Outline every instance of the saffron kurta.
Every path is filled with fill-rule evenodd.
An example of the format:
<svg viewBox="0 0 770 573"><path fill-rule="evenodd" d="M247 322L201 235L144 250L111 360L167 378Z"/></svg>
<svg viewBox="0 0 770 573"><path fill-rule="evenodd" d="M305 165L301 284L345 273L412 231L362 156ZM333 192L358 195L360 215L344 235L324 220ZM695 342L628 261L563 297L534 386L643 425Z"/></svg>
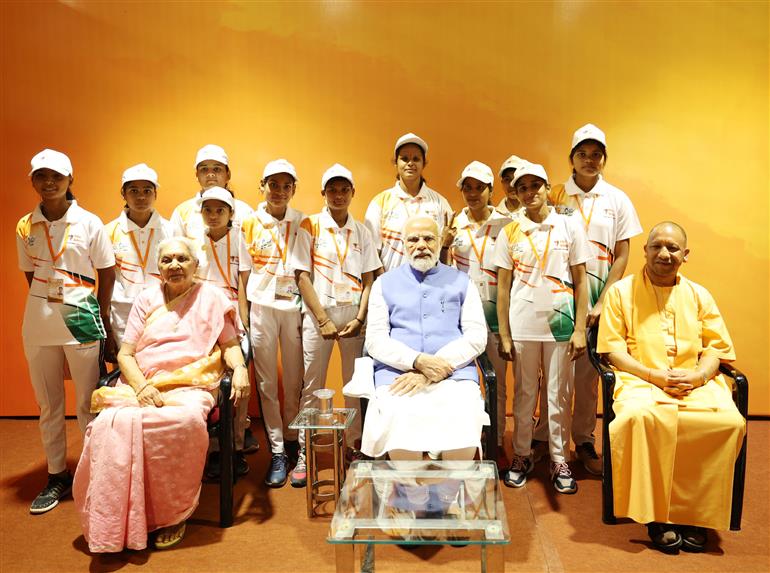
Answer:
<svg viewBox="0 0 770 573"><path fill-rule="evenodd" d="M614 397L615 420L609 425L615 514L643 523L655 521L720 529L729 528L734 463L739 453L745 431L745 422L732 401L730 384L719 374L682 399L673 398L658 387L625 372L618 371ZM626 352L647 367L654 369L694 369L703 354L707 352L723 361L735 360L732 343L716 304L707 290L679 275L673 288L654 287L643 272L617 282L607 291L601 316L597 349L599 353Z"/></svg>

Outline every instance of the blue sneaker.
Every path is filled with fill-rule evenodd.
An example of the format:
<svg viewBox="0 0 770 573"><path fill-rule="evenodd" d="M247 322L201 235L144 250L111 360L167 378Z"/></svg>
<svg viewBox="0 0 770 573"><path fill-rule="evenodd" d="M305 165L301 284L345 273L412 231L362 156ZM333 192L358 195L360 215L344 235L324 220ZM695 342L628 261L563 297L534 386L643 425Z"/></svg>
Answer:
<svg viewBox="0 0 770 573"><path fill-rule="evenodd" d="M525 486L527 479L527 475L532 472L534 465L531 457L527 456L514 455L510 468L504 477L504 484L509 487L519 488Z"/></svg>
<svg viewBox="0 0 770 573"><path fill-rule="evenodd" d="M278 453L273 453L270 466L264 483L269 487L276 488L284 487L288 477L288 457L285 453L282 452Z"/></svg>

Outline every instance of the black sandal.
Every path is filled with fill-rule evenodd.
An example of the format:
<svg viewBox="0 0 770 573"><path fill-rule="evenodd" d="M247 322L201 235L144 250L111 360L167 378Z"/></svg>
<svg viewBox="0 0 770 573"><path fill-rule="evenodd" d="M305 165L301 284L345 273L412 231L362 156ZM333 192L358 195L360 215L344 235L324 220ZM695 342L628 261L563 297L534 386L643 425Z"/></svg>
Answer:
<svg viewBox="0 0 770 573"><path fill-rule="evenodd" d="M708 538L706 529L701 527L691 526L686 526L681 529L682 545L681 550L689 552L704 552Z"/></svg>
<svg viewBox="0 0 770 573"><path fill-rule="evenodd" d="M665 524L656 522L652 522L647 525L648 534L655 547L661 551L667 553L676 553L683 543L682 536L673 524Z"/></svg>

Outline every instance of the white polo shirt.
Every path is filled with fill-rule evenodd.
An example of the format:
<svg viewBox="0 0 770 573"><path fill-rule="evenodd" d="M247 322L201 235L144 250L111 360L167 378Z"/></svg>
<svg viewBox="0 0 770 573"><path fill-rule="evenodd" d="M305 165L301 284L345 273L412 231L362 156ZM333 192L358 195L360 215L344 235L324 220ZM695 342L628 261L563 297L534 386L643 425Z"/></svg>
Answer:
<svg viewBox="0 0 770 573"><path fill-rule="evenodd" d="M199 245L203 245L206 231L206 227L201 216L201 198L203 191L199 191L196 196L183 202L175 208L170 219L174 236L184 236L197 241ZM254 211L247 203L235 198L235 207L233 217L233 227L239 228L242 221L252 215Z"/></svg>
<svg viewBox="0 0 770 573"><path fill-rule="evenodd" d="M293 251L300 224L305 215L288 206L284 218L280 221L267 213L264 202L259 204L253 215L243 221L239 258L239 271L250 271L246 292L249 301L283 310L301 310L301 299L291 264Z"/></svg>
<svg viewBox="0 0 770 573"><path fill-rule="evenodd" d="M505 227L499 235L495 248L494 262L497 267L512 270L512 281L509 311L509 320L512 339L520 341L548 341L567 342L573 334L575 318L575 304L571 271L570 267L590 260L590 249L584 230L574 218L558 214L549 206L550 213L542 223L536 223L527 218L522 209L519 217Z"/></svg>
<svg viewBox="0 0 770 573"><path fill-rule="evenodd" d="M349 214L343 227L339 227L332 217L325 206L321 212L305 218L301 223L293 253L292 266L295 270L308 271L311 275L312 283L321 304L325 308L350 305L359 306L363 288L362 277L364 273L373 271L382 266L376 254L369 231ZM308 310L303 303L303 311Z"/></svg>
<svg viewBox="0 0 770 573"><path fill-rule="evenodd" d="M130 310L137 295L146 288L160 284L160 276L157 264L157 248L161 240L173 236L170 222L159 215L157 211L153 211L148 223L142 228L128 218L126 210L122 210L121 215L105 226L105 232L111 244L116 262L116 277L111 304L111 315L113 326L118 332L122 332L125 327Z"/></svg>
<svg viewBox="0 0 770 573"><path fill-rule="evenodd" d="M76 345L91 342L105 338L105 331L101 320L96 293L97 284L96 269L106 269L115 266L115 259L102 222L97 216L83 209L73 200L65 215L56 221L50 222L43 215L39 207L19 220L16 230L16 238L19 267L23 272L35 272L26 302L22 331L24 339L38 346Z"/></svg>
<svg viewBox="0 0 770 573"><path fill-rule="evenodd" d="M495 243L499 234L504 227L511 222L511 218L493 209L488 219L482 225L478 225L469 219L467 206L458 213L454 220L453 227L457 229L450 251L453 264L457 269L467 273L476 286L479 292L488 326L492 332L498 332L498 324L496 312L497 288L497 268L494 262Z"/></svg>
<svg viewBox="0 0 770 573"><path fill-rule="evenodd" d="M403 228L408 218L417 215L425 215L436 221L440 232L450 222L452 215L451 206L444 197L424 184L417 195L413 197L403 190L397 181L393 187L380 193L373 198L367 209L364 223L372 235L377 253L386 272L406 262L406 257L402 234Z"/></svg>
<svg viewBox="0 0 770 573"><path fill-rule="evenodd" d="M621 190L607 183L601 176L595 186L589 192L583 192L577 185L572 177L563 185L554 185L549 194L549 202L555 206L557 212L574 217L585 228L591 247L591 257L586 264L589 293L589 305L593 306L604 288L614 257L615 246L618 241L629 239L640 234L642 229L638 216L628 196Z"/></svg>
<svg viewBox="0 0 770 573"><path fill-rule="evenodd" d="M242 232L234 226L229 229L227 233L217 241L213 241L207 234L198 254L199 263L195 278L221 288L231 302L238 308L238 277Z"/></svg>
<svg viewBox="0 0 770 573"><path fill-rule="evenodd" d="M512 220L517 216L518 216L520 207L515 209L512 211L509 209L506 203L506 197L504 197L497 206L496 208L498 212L508 217Z"/></svg>

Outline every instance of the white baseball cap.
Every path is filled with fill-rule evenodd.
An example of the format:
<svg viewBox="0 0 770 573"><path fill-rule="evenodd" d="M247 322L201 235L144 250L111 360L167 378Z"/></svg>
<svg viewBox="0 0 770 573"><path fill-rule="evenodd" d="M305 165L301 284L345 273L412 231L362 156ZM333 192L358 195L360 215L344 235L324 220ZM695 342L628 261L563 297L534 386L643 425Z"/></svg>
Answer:
<svg viewBox="0 0 770 573"><path fill-rule="evenodd" d="M488 165L478 161L473 161L465 167L461 175L461 177L457 182L457 187L461 188L464 180L468 177L474 178L485 184L490 185L493 183L494 177L492 170Z"/></svg>
<svg viewBox="0 0 770 573"><path fill-rule="evenodd" d="M73 172L72 164L68 156L63 153L50 149L46 148L34 156L31 161L31 170L28 175L30 176L37 170L47 168L57 172L65 176L71 176Z"/></svg>
<svg viewBox="0 0 770 573"><path fill-rule="evenodd" d="M575 149L579 144L586 140L594 140L600 142L606 149L606 137L603 131L596 126L589 123L576 130L573 136L571 149Z"/></svg>
<svg viewBox="0 0 770 573"><path fill-rule="evenodd" d="M269 162L264 168L262 180L266 179L270 176L280 173L286 173L292 176L296 182L298 180L295 167L288 161L285 159L281 158Z"/></svg>
<svg viewBox="0 0 770 573"><path fill-rule="evenodd" d="M506 159L501 166L499 172L499 177L502 177L504 172L509 169L518 169L520 165L527 161L515 155L512 155Z"/></svg>
<svg viewBox="0 0 770 573"><path fill-rule="evenodd" d="M396 155L399 148L405 145L410 143L415 144L422 148L424 154L427 155L428 149L428 144L421 138L415 134L411 132L401 136L397 141L394 148L394 155Z"/></svg>
<svg viewBox="0 0 770 573"><path fill-rule="evenodd" d="M201 197L201 206L208 200L218 200L226 203L234 211L234 200L233 196L229 191L221 187L215 186L204 191Z"/></svg>
<svg viewBox="0 0 770 573"><path fill-rule="evenodd" d="M525 161L517 168L512 180L511 185L515 186L516 182L524 175L532 175L541 178L548 184L548 176L543 166L539 164L536 164Z"/></svg>
<svg viewBox="0 0 770 573"><path fill-rule="evenodd" d="M206 160L215 160L225 165L229 165L228 160L228 156L223 148L214 144L207 144L198 150L196 157L195 166L196 168L202 162Z"/></svg>
<svg viewBox="0 0 770 573"><path fill-rule="evenodd" d="M354 182L352 174L350 170L340 164L336 163L326 170L323 175L321 181L323 190L328 182L334 178L343 178L350 182L351 186L354 186Z"/></svg>
<svg viewBox="0 0 770 573"><path fill-rule="evenodd" d="M154 170L144 163L141 163L128 168L123 172L122 179L122 185L132 181L138 181L143 180L150 181L155 187L159 187L158 176L155 170Z"/></svg>

